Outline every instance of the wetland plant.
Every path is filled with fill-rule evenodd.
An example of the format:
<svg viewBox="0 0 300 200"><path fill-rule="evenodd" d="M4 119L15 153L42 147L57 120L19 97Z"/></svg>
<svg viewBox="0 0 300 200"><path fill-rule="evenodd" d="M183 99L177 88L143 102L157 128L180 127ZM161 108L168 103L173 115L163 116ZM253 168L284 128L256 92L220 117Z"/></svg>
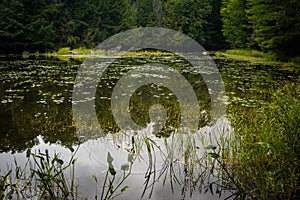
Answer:
<svg viewBox="0 0 300 200"><path fill-rule="evenodd" d="M236 148L234 154L234 160L233 165L229 169L234 178L232 182L237 184L239 190L251 198L256 199L295 199L299 198L300 186L300 155L299 151L300 147L299 141L300 137L300 87L293 84L289 84L274 93L271 103L264 108L256 109L250 109L246 111L238 110L239 116L235 116L234 120Z"/></svg>

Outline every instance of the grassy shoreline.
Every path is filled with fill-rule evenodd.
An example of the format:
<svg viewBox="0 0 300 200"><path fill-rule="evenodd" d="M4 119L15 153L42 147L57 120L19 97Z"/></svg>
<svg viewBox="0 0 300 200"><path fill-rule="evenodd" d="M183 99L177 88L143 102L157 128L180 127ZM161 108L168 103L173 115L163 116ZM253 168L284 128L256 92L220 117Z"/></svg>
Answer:
<svg viewBox="0 0 300 200"><path fill-rule="evenodd" d="M291 59L289 61L285 61L277 60L274 55L266 53L261 52L256 50L233 49L229 50L221 51L210 52L210 55L213 55L217 57L224 57L236 60L248 61L252 63L266 64L273 65L280 65L284 67L293 67L300 66L300 62L299 56Z"/></svg>
<svg viewBox="0 0 300 200"><path fill-rule="evenodd" d="M292 58L287 61L283 61L276 59L274 55L255 50L235 49L229 49L231 50L217 51L208 51L208 54L217 58L222 58L222 57L231 59L236 60L247 61L253 63L273 65L280 65L283 67L300 67L300 56ZM85 58L92 54L96 54L105 55L108 53L107 52L101 51L97 51L97 52L92 49L88 49L83 47L72 49L69 47L65 47L60 49L57 51L49 52L45 53L46 56L53 57L58 57L64 59L64 60L71 57L75 59L78 58L80 59ZM127 56L155 56L167 55L171 54L167 52L151 51L143 51L139 52L123 52Z"/></svg>

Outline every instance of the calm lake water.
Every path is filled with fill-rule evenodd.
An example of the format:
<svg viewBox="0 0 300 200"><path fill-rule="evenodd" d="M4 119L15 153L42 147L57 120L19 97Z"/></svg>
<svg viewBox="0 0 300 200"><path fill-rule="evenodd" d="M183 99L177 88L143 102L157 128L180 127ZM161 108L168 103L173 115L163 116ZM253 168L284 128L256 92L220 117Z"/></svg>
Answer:
<svg viewBox="0 0 300 200"><path fill-rule="evenodd" d="M35 57L22 58L21 56L0 56L0 161L1 173L6 171L15 158L20 163L26 162L25 153L28 147L35 151L48 149L50 153L59 152L65 160L71 156L67 146L77 147L81 139L75 172L82 196L94 198L97 186L92 175L98 176L100 186L107 168L106 157L109 151L114 158L114 163L117 169L126 161L128 152L132 146L132 138L122 137L111 112L111 97L114 87L120 78L136 66L150 62L167 64L181 73L192 85L198 99L201 112L199 130L209 133L216 127L226 126L226 130L231 131L230 122L225 118L221 119L214 125L210 124L210 113L211 107L209 91L201 76L185 61L173 56L166 56L162 58L145 57L125 58L115 61L100 79L97 88L95 99L98 122L107 137L84 138L74 125L72 113L72 95L74 83L78 70L82 61L72 60L63 61L55 58ZM260 107L270 100L272 93L286 83L299 81L300 68L283 68L279 66L252 64L242 61L235 61L224 58L214 58L222 77L226 91L227 113L236 108L243 108ZM163 144L172 142L171 136L180 124L180 104L170 89L152 84L148 84L135 91L132 95L129 106L132 119L139 125L146 128L137 134L147 133L153 131L150 121L149 110L153 104L163 104L166 111L166 128L149 136L157 144L167 149ZM216 187L211 190L207 189L210 181L215 181L214 177L206 178L202 181L187 182L184 174L185 168L179 163L173 173L178 175L179 183L172 183L171 178L164 178L164 158L161 154L157 159L156 172L161 175L155 182L154 191L150 192L151 187L147 190L143 198L147 199L150 194L152 199L179 199L183 197L187 199L223 199L230 195L231 191L223 191L221 197ZM141 153L140 162L134 166L134 171L126 182L129 188L119 199L139 199L144 189L145 175L149 162L145 153ZM202 144L196 142L196 146L200 148ZM214 141L205 140L208 145ZM195 174L202 169L195 168ZM175 187L172 193L171 187Z"/></svg>

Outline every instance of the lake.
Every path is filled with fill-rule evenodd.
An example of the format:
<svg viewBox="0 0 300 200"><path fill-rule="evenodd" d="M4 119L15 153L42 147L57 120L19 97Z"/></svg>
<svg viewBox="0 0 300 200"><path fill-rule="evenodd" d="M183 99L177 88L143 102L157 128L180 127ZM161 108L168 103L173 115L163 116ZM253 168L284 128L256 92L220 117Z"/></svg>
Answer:
<svg viewBox="0 0 300 200"><path fill-rule="evenodd" d="M132 172L123 184L129 186L128 190L116 198L119 199L137 199L150 197L154 199L213 199L226 198L235 192L210 184L219 182L214 173L207 172L207 168L212 167L201 158L206 153L203 146L212 145L217 145L215 139L220 136L229 138L235 128L230 126L230 113L237 108L245 110L257 107L263 107L265 103L269 102L274 91L287 83L292 82L298 83L300 74L300 68L285 68L278 65L258 64L252 64L248 62L232 60L224 57L212 57L220 72L226 92L225 99L221 99L226 106L227 116L217 119L212 124L212 105L210 98L211 92L202 76L186 61L174 55L160 56L142 56L126 57L115 60L107 69L99 79L94 98L73 99L74 84L83 59L62 59L39 56L31 56L24 58L18 55L0 56L0 137L0 145L1 175L11 167L16 159L21 165L26 162L26 152L29 147L34 152L49 150L51 156L56 152L60 153L62 158L68 160L71 154L68 147L79 148L76 156L75 179L78 183L78 190L83 197L94 198L99 195L109 163L108 152L114 159L112 163L120 178L125 171L123 167L131 164L128 160L129 155L135 155L135 161L132 165ZM157 63L170 66L184 76L192 86L198 100L200 111L199 122L195 131L180 133L181 116L180 101L171 89L158 84L149 83L133 90L118 92L120 98L124 98L129 95L128 106L120 104L114 107L111 102L115 97L114 89L123 76L138 66L147 63ZM78 130L73 119L74 104L81 102L94 101L97 121L101 128L101 134L95 134L94 130ZM119 126L112 112L127 108L134 123L143 128L132 133ZM82 115L81 123L85 124L87 129L91 126L87 117ZM162 126L158 128L151 121L155 118L159 121L163 118ZM190 110L186 114L192 116L194 111ZM118 118L125 119L126 115L121 114ZM164 112L162 112L158 104L163 105ZM182 85L178 85L181 90L186 90ZM128 87L132 87L123 79ZM211 133L219 136L211 137ZM130 80L135 75L131 74ZM204 162L206 167L201 167Z"/></svg>

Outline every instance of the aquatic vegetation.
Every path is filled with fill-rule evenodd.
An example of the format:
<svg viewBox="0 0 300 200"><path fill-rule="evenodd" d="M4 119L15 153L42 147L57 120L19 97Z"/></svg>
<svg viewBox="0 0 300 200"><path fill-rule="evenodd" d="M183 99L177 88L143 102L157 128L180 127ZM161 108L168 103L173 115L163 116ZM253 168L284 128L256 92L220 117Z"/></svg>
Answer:
<svg viewBox="0 0 300 200"><path fill-rule="evenodd" d="M200 74L195 71L183 60L174 55L157 53L161 57L155 57L156 52L144 52L131 57L130 53L112 63L99 82L95 97L91 99L80 99L84 102L95 99L98 121L105 133L100 138L91 131L91 137L85 132L78 135L80 142L76 138L76 131L72 120L71 101L72 88L79 62L67 62L56 60L35 60L30 57L25 60L5 60L1 62L0 104L2 121L0 147L2 152L20 152L37 144L37 136L41 134L46 142L57 143L66 146L73 146L81 142L87 145L103 140L113 140L108 142L117 152L105 152L100 155L106 164L104 172L93 176L96 199L112 199L121 195L132 188L128 181L140 160L145 163L144 186L138 195L147 198L153 197L160 187L169 188L171 192L184 198L198 194L211 193L225 197L270 199L275 198L293 198L299 189L299 146L297 142L299 138L299 86L291 85L272 93L286 82L300 83L296 79L299 75L299 69L288 70L277 65L272 66L219 58L215 60L219 67L226 87L228 115L231 120L220 123L210 123L210 106L209 92ZM180 130L180 105L172 91L154 84L149 84L139 88L132 94L129 104L129 110L134 121L146 129L132 137L129 132L121 132L113 119L110 102L113 89L120 77L135 67L148 62L167 64L180 72L192 85L197 94L201 111L201 116L198 132ZM72 171L78 161L73 156L73 163L57 154L51 154L44 152L29 152L30 161L25 166L11 165L6 172L1 169L0 186L0 197L11 195L20 199L25 194L38 196L64 198L83 199L84 194L78 190L80 183L75 181ZM167 116L166 128L154 134L148 111L154 104L160 104L165 108ZM123 153L127 162L118 162L116 155L119 151ZM88 120L82 115L82 121L87 121L87 131L89 125ZM9 66L16 66L12 70ZM229 134L234 131L235 135Z"/></svg>
<svg viewBox="0 0 300 200"><path fill-rule="evenodd" d="M299 65L299 59L295 58L291 59L287 62L281 61L278 60L275 54L270 53L266 53L259 51L255 50L237 49L233 49L229 50L224 51L226 52L220 51L211 53L218 57L224 57L236 60L239 60L248 61L252 63L266 64L273 65L280 65L286 67L300 66Z"/></svg>
<svg viewBox="0 0 300 200"><path fill-rule="evenodd" d="M76 191L76 184L74 181L74 165L76 161L74 149L70 147L70 151L73 153L70 159L67 163L61 159L59 154L55 153L51 156L48 151L42 152L32 153L30 148L28 149L26 155L28 159L24 166L20 166L15 159L14 167L4 176L1 176L1 180L2 188L1 192L3 199L26 199L30 198L45 199L71 199L78 199ZM65 173L67 169L71 171L71 177L67 177Z"/></svg>
<svg viewBox="0 0 300 200"><path fill-rule="evenodd" d="M108 200L116 198L116 197L121 195L130 187L128 186L123 184L126 179L131 175L133 160L133 154L131 153L128 154L127 163L125 163L121 166L120 170L122 171L121 177L118 177L118 180L117 177L117 173L113 165L113 157L112 157L109 152L107 156L108 169L105 175L103 184L101 187L101 193L100 200ZM92 176L96 182L96 187L98 187L98 179L96 176ZM97 188L95 198L96 200L98 199L97 192Z"/></svg>
<svg viewBox="0 0 300 200"><path fill-rule="evenodd" d="M237 110L233 118L235 130L236 146L234 153L234 162L231 169L234 179L232 182L239 185L239 190L250 197L262 199L292 199L297 197L293 195L299 195L300 187L300 167L299 160L300 156L299 151L300 147L299 144L300 136L299 132L300 128L300 87L294 84L289 84L274 93L271 102L264 107L259 109L248 109L247 111Z"/></svg>
<svg viewBox="0 0 300 200"><path fill-rule="evenodd" d="M0 195L1 199L26 199L30 198L43 199L70 199L74 200L81 199L86 199L83 194L78 191L78 187L79 183L75 181L75 175L76 153L80 146L78 146L75 151L72 147L68 147L72 155L68 161L62 159L59 153L54 153L52 156L47 149L43 152L33 153L30 148L26 152L28 159L24 166L19 165L15 159L14 168L12 168L5 174L0 176ZM109 153L107 157L108 168L102 186L98 186L98 180L100 177L93 176L96 183L96 192L95 199L99 199L97 189L101 188L101 193L100 200L106 200L113 199L126 191L129 186L123 186L124 181L127 179L131 172L133 161L133 155L128 153L128 163L125 163L120 169L122 172L119 177L112 163L113 159Z"/></svg>

